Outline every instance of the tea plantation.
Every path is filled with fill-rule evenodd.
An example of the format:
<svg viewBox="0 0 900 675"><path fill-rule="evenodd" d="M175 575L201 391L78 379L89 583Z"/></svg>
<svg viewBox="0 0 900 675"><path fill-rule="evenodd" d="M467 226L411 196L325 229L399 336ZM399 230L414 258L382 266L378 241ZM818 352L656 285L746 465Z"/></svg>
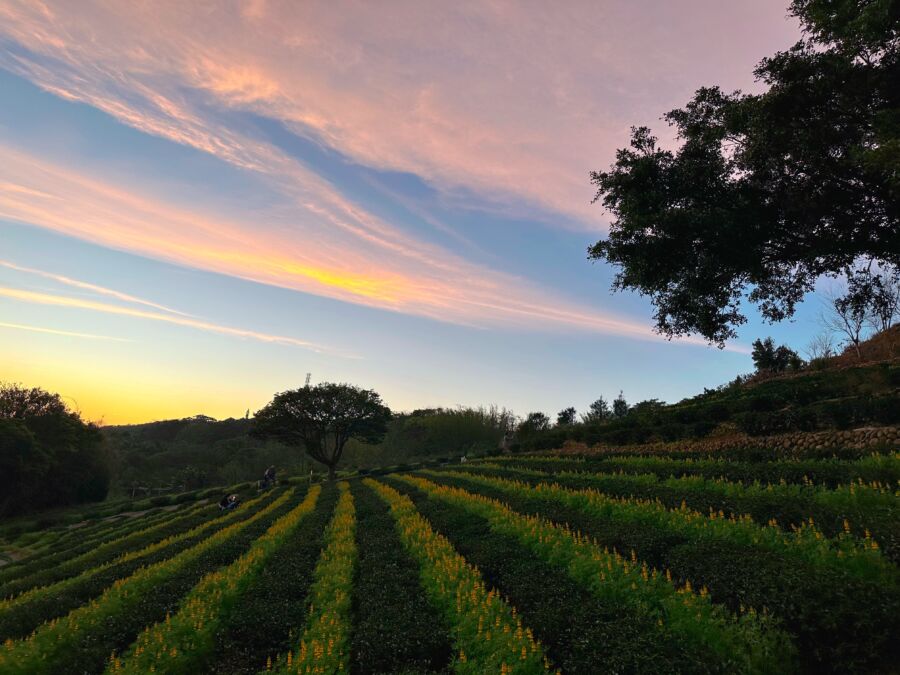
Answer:
<svg viewBox="0 0 900 675"><path fill-rule="evenodd" d="M223 514L214 500L187 501L174 510L155 509L131 518L99 519L75 528L62 525L7 536L7 544L27 542L30 555L0 568L0 673L544 673L808 673L893 672L900 662L900 454L888 446L878 450L785 457L783 452L582 455L511 455L384 476L356 477L335 483L286 485L261 494L249 489L238 509Z"/></svg>

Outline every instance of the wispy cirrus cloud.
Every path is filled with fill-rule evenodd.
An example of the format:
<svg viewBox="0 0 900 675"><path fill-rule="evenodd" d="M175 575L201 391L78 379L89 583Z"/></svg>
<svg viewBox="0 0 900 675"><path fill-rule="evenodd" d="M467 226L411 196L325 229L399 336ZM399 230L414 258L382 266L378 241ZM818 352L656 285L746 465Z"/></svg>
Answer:
<svg viewBox="0 0 900 675"><path fill-rule="evenodd" d="M0 328L55 335L59 336L81 338L95 340L123 342L130 342L131 340L124 338L94 334L50 328L38 326L12 323L4 322L0 322Z"/></svg>
<svg viewBox="0 0 900 675"><path fill-rule="evenodd" d="M675 4L657 3L650 12L640 3L540 3L467 1L435 5L359 3L350 12L342 3L246 2L239 13L227 5L170 2L110 4L90 1L46 3L35 0L12 0L0 8L0 37L15 47L0 58L0 64L65 97L85 101L142 130L203 149L242 166L258 168L269 162L246 148L234 131L219 124L215 108L248 110L276 120L364 165L412 173L451 195L459 189L522 211L546 208L555 222L596 229L601 226L586 173L610 162L633 122L651 122L701 84L724 81L725 86L751 86L750 69L759 58L794 41L798 34L796 24L785 17L784 0L767 0L745 4L698 0Z"/></svg>
<svg viewBox="0 0 900 675"><path fill-rule="evenodd" d="M85 310L109 314L167 323L228 336L251 339L262 342L299 347L320 353L328 353L349 358L358 358L352 355L310 342L287 336L282 336L251 330L231 327L191 318L149 311L77 298L0 286L0 297L33 304Z"/></svg>
<svg viewBox="0 0 900 675"><path fill-rule="evenodd" d="M456 3L439 7L359 5L353 12L314 3L254 2L242 12L190 3L110 4L12 0L0 6L0 65L61 97L86 103L145 133L195 148L265 179L290 205L278 213L220 215L176 206L9 147L0 148L0 215L109 246L202 269L370 306L468 325L575 329L658 340L646 325L562 298L530 280L482 267L374 216L287 152L232 125L230 110L260 114L365 166L413 173L450 199L462 193L478 205L525 213L570 226L598 229L585 174L623 141L636 108L694 87L679 79L679 65L699 60L713 78L723 64L702 52L710 28L680 19L690 12L661 7L662 18L641 31L622 31L641 17L628 3L612 6L527 7L516 3ZM734 23L736 11L745 30L730 36L729 53L743 73L756 57L772 50L744 39L749 25L773 19L758 9L724 10L713 0L691 0L710 22ZM767 0L766 8L783 16L782 0ZM429 215L433 227L453 230ZM681 20L685 31L671 30Z"/></svg>
<svg viewBox="0 0 900 675"><path fill-rule="evenodd" d="M520 327L563 330L573 329L653 340L661 339L645 325L620 317L607 315L542 291L527 280L485 269L438 249L403 241L382 243L375 233L364 248L347 247L341 237L312 223L296 237L285 237L282 231L269 232L246 222L179 208L0 146L5 162L0 168L0 180L30 189L30 184L39 185L46 198L22 197L24 190L0 191L0 217L37 225L105 245L201 269L377 308L401 312L476 327ZM149 301L84 282L42 270L27 268L28 272L119 299L148 305ZM369 214L353 210L354 217L382 228ZM372 254L372 246L382 249L377 257Z"/></svg>
<svg viewBox="0 0 900 675"><path fill-rule="evenodd" d="M126 302L141 305L176 315L185 316L189 315L173 308L105 287L71 278L63 275L18 265L9 261L0 259L0 266L11 270L41 277L69 286L101 295L111 297Z"/></svg>

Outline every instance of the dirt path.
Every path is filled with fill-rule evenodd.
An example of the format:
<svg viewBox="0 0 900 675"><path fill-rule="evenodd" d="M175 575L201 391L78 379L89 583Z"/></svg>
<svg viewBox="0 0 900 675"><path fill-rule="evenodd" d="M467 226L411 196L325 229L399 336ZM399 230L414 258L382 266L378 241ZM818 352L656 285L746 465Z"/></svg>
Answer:
<svg viewBox="0 0 900 675"><path fill-rule="evenodd" d="M10 549L6 550L0 551L0 567L16 562L29 556L30 555L30 551L23 549Z"/></svg>

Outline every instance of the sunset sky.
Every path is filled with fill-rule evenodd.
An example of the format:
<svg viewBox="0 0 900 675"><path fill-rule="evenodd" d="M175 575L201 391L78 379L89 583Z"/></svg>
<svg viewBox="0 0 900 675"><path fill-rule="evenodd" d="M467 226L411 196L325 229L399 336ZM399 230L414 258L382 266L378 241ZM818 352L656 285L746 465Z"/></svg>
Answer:
<svg viewBox="0 0 900 675"><path fill-rule="evenodd" d="M783 0L531 2L50 2L3 0L0 14L0 379L59 391L88 418L110 424L194 415L239 416L263 406L275 392L301 385L308 371L314 381L346 381L379 391L392 408L492 404L551 414L571 404L582 410L599 396L676 401L750 370L749 343L767 334L801 349L815 331L816 299L809 299L793 323L769 327L753 317L738 339L721 351L696 340L667 341L653 334L650 302L632 294L609 294L612 268L586 260L586 248L605 233L609 217L592 200L588 171L607 168L635 124L647 124L671 141L659 118L705 84L753 90L752 69L759 59L795 42L800 33Z"/></svg>

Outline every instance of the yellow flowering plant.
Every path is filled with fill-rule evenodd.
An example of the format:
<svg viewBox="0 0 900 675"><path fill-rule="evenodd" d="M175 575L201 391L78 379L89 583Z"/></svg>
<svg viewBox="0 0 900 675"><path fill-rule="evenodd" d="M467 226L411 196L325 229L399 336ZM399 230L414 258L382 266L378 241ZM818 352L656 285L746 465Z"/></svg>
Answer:
<svg viewBox="0 0 900 675"><path fill-rule="evenodd" d="M535 500L560 503L588 513L598 511L625 521L632 520L700 539L717 538L741 545L769 550L802 559L814 565L828 566L867 580L880 580L896 586L900 576L896 567L889 562L870 538L862 541L844 532L832 539L823 536L811 519L786 532L775 523L757 524L749 515L727 516L721 511L705 514L688 508L684 501L678 508L668 508L657 500L612 497L595 489L570 489L553 482L542 482L534 485L521 481L482 476L456 471L437 472L423 469L422 475L456 478L514 494L524 494Z"/></svg>
<svg viewBox="0 0 900 675"><path fill-rule="evenodd" d="M355 560L357 555L355 535L356 521L354 502L346 481L338 484L341 492L333 518L326 531L325 546L314 572L315 580L310 590L308 619L300 640L299 647L274 664L267 664L267 669L282 673L314 673L318 674L344 672L348 671L351 598Z"/></svg>
<svg viewBox="0 0 900 675"><path fill-rule="evenodd" d="M407 549L420 566L422 583L433 604L442 608L448 620L457 652L453 664L454 672L475 675L491 672L524 674L543 673L551 669L549 662L530 628L524 626L515 609L502 599L497 591L487 588L479 572L458 554L447 539L433 530L429 524L418 512L410 499L389 486L366 478L365 483L374 489L388 503L402 541Z"/></svg>
<svg viewBox="0 0 900 675"><path fill-rule="evenodd" d="M629 606L639 613L653 616L665 630L665 636L696 652L697 660L707 663L712 671L733 672L790 672L795 660L794 650L787 635L774 628L768 618L751 613L736 617L711 602L706 587L692 588L690 582L679 588L666 575L639 562L635 556L628 558L600 546L590 538L540 517L520 515L497 500L449 486L439 485L420 477L403 476L398 479L418 488L433 498L459 506L486 519L494 532L515 537L537 556L560 568L611 606Z"/></svg>
<svg viewBox="0 0 900 675"><path fill-rule="evenodd" d="M279 548L295 530L303 518L313 511L322 488L317 485L311 488L301 503L279 519L251 546L249 550L229 566L207 574L183 600L177 613L143 631L128 651L121 658L111 657L107 673L129 673L138 674L154 671L170 673L195 673L213 646L215 633L234 604L275 550Z"/></svg>
<svg viewBox="0 0 900 675"><path fill-rule="evenodd" d="M293 491L287 491L250 517L220 530L197 544L173 557L150 566L141 568L131 576L118 580L98 598L72 611L64 617L45 624L26 639L6 642L0 650L0 671L6 675L59 672L70 650L77 649L90 635L107 630L112 617L137 608L146 594L151 593L161 581L199 558L208 551L226 542L282 506L293 496Z"/></svg>
<svg viewBox="0 0 900 675"><path fill-rule="evenodd" d="M83 570L58 582L44 586L38 586L12 598L0 601L0 613L9 611L16 607L58 594L67 588L80 583L104 570L128 562L141 559L182 541L198 537L204 533L229 524L246 517L247 511L253 508L267 499L267 494L244 503L243 508L206 521L184 532L178 533L150 543L138 549L124 552L112 560Z"/></svg>

